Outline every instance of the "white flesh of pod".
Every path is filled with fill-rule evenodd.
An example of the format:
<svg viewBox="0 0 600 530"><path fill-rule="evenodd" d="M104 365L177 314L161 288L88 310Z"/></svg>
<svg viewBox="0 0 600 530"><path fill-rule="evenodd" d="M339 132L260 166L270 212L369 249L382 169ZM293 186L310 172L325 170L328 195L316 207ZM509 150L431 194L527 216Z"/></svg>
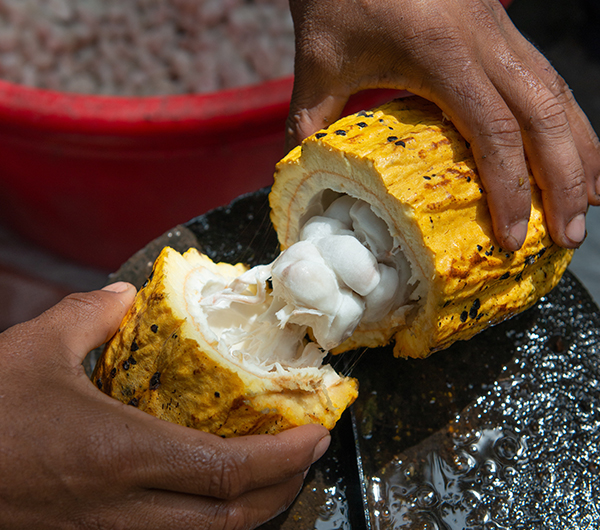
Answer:
<svg viewBox="0 0 600 530"><path fill-rule="evenodd" d="M357 201L358 200L348 195L344 195L334 201L333 201L323 214L323 216L339 220L349 228L352 226L352 220L349 214L350 210Z"/></svg>
<svg viewBox="0 0 600 530"><path fill-rule="evenodd" d="M348 289L340 289L340 304L332 323L325 330L313 328L313 332L317 341L324 349L329 350L340 344L350 336L358 325L364 312L365 304L361 298Z"/></svg>
<svg viewBox="0 0 600 530"><path fill-rule="evenodd" d="M292 246L281 254L275 261L272 268L273 296L280 298L288 304L298 308L313 309L323 313L333 315L336 311L338 306L339 286L334 274L313 243L306 241L301 241Z"/></svg>
<svg viewBox="0 0 600 530"><path fill-rule="evenodd" d="M336 219L322 216L315 216L308 220L301 230L300 235L301 240L313 240L332 235L353 235L353 232L351 231L349 226Z"/></svg>
<svg viewBox="0 0 600 530"><path fill-rule="evenodd" d="M351 289L360 295L365 296L375 288L379 282L379 273L377 261L374 255L359 242L355 237L346 235L333 235L315 241L315 245L340 280Z"/></svg>
<svg viewBox="0 0 600 530"><path fill-rule="evenodd" d="M253 268L228 284L221 278L206 271L203 289L196 294L209 322L219 336L224 349L247 362L258 362L262 369L285 366L296 367L318 365L325 353L320 349L329 350L339 345L351 335L360 322L378 322L388 314L409 302L411 271L409 263L399 247L394 249L394 242L384 221L375 214L368 203L345 195L334 201L323 215L315 215L305 223L300 234L301 240L284 251L272 264ZM305 341L306 327L312 328L314 338L321 348ZM266 286L269 275L273 283L270 295Z"/></svg>
<svg viewBox="0 0 600 530"><path fill-rule="evenodd" d="M377 322L384 318L392 309L397 299L396 293L400 287L400 280L396 269L379 263L380 281L376 288L365 297L365 310L362 321L367 322Z"/></svg>
<svg viewBox="0 0 600 530"><path fill-rule="evenodd" d="M393 239L389 232L389 228L383 220L374 213L369 204L363 201L357 201L350 210L349 215L353 222L352 226L355 232L357 239L362 243L380 260L388 258L393 248Z"/></svg>

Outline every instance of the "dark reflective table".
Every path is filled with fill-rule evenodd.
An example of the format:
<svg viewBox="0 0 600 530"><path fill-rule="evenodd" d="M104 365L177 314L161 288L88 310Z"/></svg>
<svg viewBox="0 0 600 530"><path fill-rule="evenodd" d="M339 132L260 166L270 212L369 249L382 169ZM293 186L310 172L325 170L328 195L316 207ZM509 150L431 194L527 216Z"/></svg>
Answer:
<svg viewBox="0 0 600 530"><path fill-rule="evenodd" d="M532 308L514 318L424 360L394 359L390 348L351 352L329 359L338 371L359 378L360 397L333 430L331 449L311 470L301 493L289 510L262 527L266 529L453 529L600 529L600 366L598 309L577 279L567 272L558 286ZM270 262L278 253L277 239L269 220L267 190L261 190L170 230L130 258L109 280L127 280L139 287L144 282L158 253L165 244L183 252L193 245L216 261L243 262L253 265Z"/></svg>

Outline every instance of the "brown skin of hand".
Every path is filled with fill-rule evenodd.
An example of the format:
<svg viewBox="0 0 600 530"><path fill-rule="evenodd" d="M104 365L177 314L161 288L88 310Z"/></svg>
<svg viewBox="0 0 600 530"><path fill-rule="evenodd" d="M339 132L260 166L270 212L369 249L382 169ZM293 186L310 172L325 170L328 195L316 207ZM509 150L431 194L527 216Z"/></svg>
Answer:
<svg viewBox="0 0 600 530"><path fill-rule="evenodd" d="M313 425L301 427L273 436L251 436L225 440L219 437L162 421L104 395L87 378L80 364L87 352L106 341L115 331L133 300L135 289L130 284L119 283L104 290L70 296L35 320L11 328L0 335L0 527L14 530L103 528L152 529L252 529L286 509L299 491L305 471L327 448L330 438L326 428Z"/></svg>
<svg viewBox="0 0 600 530"><path fill-rule="evenodd" d="M585 236L585 216L589 205L600 205L600 143L587 118L574 99L566 83L545 59L516 29L498 0L290 0L296 35L295 82L287 125L287 148L292 148L306 137L336 121L350 95L366 88L406 89L437 104L471 145L487 195L496 237L503 248L517 251L525 239L531 201L526 165L528 158L536 182L542 191L544 207L551 236L556 243L567 248L578 248Z"/></svg>

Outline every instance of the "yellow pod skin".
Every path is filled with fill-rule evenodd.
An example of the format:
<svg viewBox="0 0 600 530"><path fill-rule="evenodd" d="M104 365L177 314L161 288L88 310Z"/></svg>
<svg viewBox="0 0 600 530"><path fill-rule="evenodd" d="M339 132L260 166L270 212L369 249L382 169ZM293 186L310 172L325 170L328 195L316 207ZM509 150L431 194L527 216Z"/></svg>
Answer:
<svg viewBox="0 0 600 530"><path fill-rule="evenodd" d="M256 375L219 351L218 341L190 315L189 299L185 297L186 284L194 272L205 270L232 280L248 269L244 265L216 264L193 248L182 255L167 246L156 260L150 280L138 293L118 332L109 342L96 366L92 379L103 392L125 403L136 407L162 419L226 437L254 434L273 434L292 427L310 423L319 423L331 430L344 411L357 397L357 381L351 378L339 377L330 366L291 370L289 374Z"/></svg>
<svg viewBox="0 0 600 530"><path fill-rule="evenodd" d="M520 251L510 252L502 249L494 238L484 190L469 146L436 106L420 98L412 97L393 101L374 110L348 116L308 138L277 165L274 184L270 195L271 217L283 251L297 241L301 227L313 215L318 215L334 198L343 193L367 202L375 214L386 222L396 245L411 265L414 290L410 309L388 315L379 322L359 325L351 337L332 351L336 353L360 347L378 347L395 340L395 356L422 358L459 340L466 340L489 326L500 322L528 308L557 284L571 259L573 251L561 248L552 242L544 218L540 192L531 177L532 207L527 238Z"/></svg>

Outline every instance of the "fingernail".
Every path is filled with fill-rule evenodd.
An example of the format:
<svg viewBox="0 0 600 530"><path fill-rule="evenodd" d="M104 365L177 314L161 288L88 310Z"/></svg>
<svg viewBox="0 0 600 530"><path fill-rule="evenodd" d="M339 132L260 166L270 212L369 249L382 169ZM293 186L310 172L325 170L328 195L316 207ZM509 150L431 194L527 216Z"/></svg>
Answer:
<svg viewBox="0 0 600 530"><path fill-rule="evenodd" d="M102 290L116 293L120 293L125 291L128 289L130 284L126 282L120 281L108 285L102 288Z"/></svg>
<svg viewBox="0 0 600 530"><path fill-rule="evenodd" d="M585 220L585 216L583 213L577 215L570 221L565 230L565 234L572 242L576 243L580 243L584 240L586 233Z"/></svg>
<svg viewBox="0 0 600 530"><path fill-rule="evenodd" d="M516 223L510 227L508 236L506 240L506 245L510 251L514 251L518 250L522 246L525 241L527 233L528 227L528 223L525 219Z"/></svg>
<svg viewBox="0 0 600 530"><path fill-rule="evenodd" d="M327 435L321 439L316 445L314 449L312 462L314 463L322 457L330 445L331 437Z"/></svg>

